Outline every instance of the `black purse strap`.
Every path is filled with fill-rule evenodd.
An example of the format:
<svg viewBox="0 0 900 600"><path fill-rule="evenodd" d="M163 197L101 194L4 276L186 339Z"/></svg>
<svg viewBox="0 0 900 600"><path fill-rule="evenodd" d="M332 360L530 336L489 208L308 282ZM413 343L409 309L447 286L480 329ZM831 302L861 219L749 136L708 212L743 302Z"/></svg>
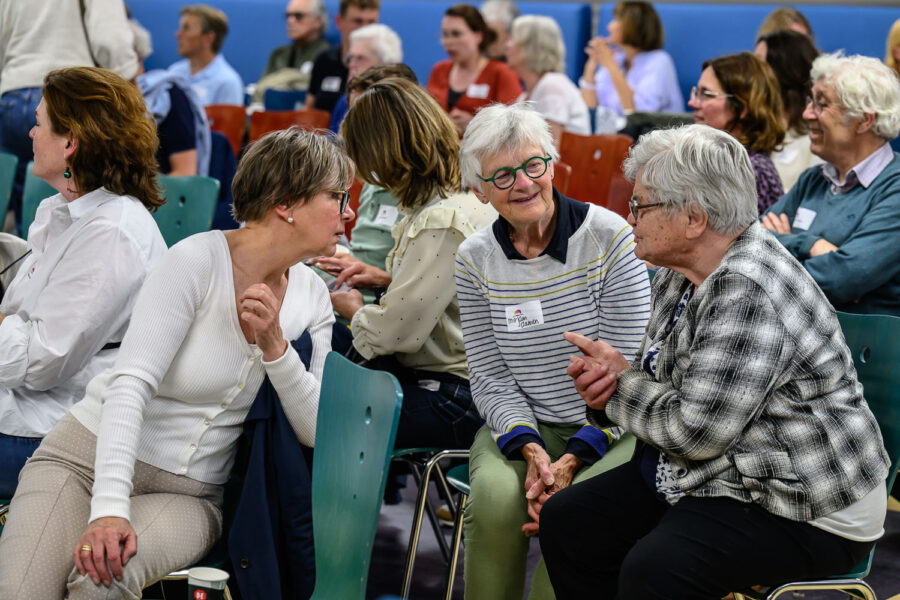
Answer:
<svg viewBox="0 0 900 600"><path fill-rule="evenodd" d="M81 20L87 44L87 48L90 55L93 66L100 67L94 55L91 47L90 38L86 25L85 18L85 0L79 0L80 11L81 15Z"/></svg>

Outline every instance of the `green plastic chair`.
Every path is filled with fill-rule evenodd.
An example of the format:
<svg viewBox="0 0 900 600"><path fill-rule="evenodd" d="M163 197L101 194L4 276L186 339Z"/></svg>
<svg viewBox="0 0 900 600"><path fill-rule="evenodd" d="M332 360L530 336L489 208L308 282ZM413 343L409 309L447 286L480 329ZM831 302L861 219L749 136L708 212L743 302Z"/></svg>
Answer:
<svg viewBox="0 0 900 600"><path fill-rule="evenodd" d="M319 404L312 476L312 503L315 546L316 581L313 600L360 600L364 599L371 556L390 459L397 430L402 400L402 390L395 377L388 372L368 370L332 351L326 358Z"/></svg>
<svg viewBox="0 0 900 600"><path fill-rule="evenodd" d="M30 160L26 168L26 173L23 191L21 232L23 238L27 239L28 231L34 219L39 204L45 199L58 193L52 186L42 179L33 174L33 161Z"/></svg>
<svg viewBox="0 0 900 600"><path fill-rule="evenodd" d="M219 195L220 182L210 177L196 176L174 176L159 175L159 183L167 202L152 213L167 245L171 246L190 235L207 231L211 228Z"/></svg>
<svg viewBox="0 0 900 600"><path fill-rule="evenodd" d="M865 400L879 424L891 465L886 484L889 493L900 468L900 362L900 317L873 315L862 315L837 312L845 339L853 357L858 377L863 386ZM736 600L747 598L773 600L783 594L807 591L836 590L853 597L868 600L877 600L874 591L863 579L869 572L875 550L874 546L868 557L848 573L817 581L791 582L763 592L749 591L734 594Z"/></svg>
<svg viewBox="0 0 900 600"><path fill-rule="evenodd" d="M1 229L9 208L9 202L15 176L16 168L18 164L18 157L12 154L4 152L0 152L0 229Z"/></svg>

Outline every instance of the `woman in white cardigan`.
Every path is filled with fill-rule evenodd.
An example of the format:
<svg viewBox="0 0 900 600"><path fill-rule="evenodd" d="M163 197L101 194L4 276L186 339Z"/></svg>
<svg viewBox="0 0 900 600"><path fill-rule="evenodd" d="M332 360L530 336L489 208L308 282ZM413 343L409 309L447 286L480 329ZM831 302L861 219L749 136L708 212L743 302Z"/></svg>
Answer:
<svg viewBox="0 0 900 600"><path fill-rule="evenodd" d="M233 185L235 219L246 222L246 228L197 234L175 245L145 281L115 366L90 382L85 397L49 434L24 469L0 546L0 598L62 598L68 589L69 598L136 598L145 586L203 556L222 531L221 498L243 422L265 376L271 380L300 442L313 446L320 384L333 318L327 288L301 261L314 256L333 254L346 220L354 217L346 205L354 168L335 139L294 128L268 135L253 146L240 163ZM308 371L288 342L307 330L311 333L314 354Z"/></svg>

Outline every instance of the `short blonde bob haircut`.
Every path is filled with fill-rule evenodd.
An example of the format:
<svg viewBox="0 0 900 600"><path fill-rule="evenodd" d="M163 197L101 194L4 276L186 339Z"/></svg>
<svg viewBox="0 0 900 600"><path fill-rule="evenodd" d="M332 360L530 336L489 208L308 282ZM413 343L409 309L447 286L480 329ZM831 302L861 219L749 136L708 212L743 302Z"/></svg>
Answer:
<svg viewBox="0 0 900 600"><path fill-rule="evenodd" d="M52 130L55 134L73 137L79 143L68 162L79 192L86 193L102 187L115 194L133 196L152 212L164 202L157 184L157 163L155 155L159 144L155 122L147 111L143 98L137 87L111 71L94 67L73 67L53 70L44 78L43 97Z"/></svg>
<svg viewBox="0 0 900 600"><path fill-rule="evenodd" d="M443 198L460 190L459 141L458 135L450 119L437 103L424 89L408 80L392 77L376 83L356 99L341 126L341 132L346 144L347 152L356 164L360 177L365 182L385 188L398 198L400 206L410 208L422 207L436 196Z"/></svg>
<svg viewBox="0 0 900 600"><path fill-rule="evenodd" d="M320 193L349 189L354 177L354 166L343 149L340 138L326 131L307 131L293 126L288 129L268 134L252 144L241 159L232 183L233 204L232 209L235 221L261 221L270 210L279 205L292 206L304 204Z"/></svg>

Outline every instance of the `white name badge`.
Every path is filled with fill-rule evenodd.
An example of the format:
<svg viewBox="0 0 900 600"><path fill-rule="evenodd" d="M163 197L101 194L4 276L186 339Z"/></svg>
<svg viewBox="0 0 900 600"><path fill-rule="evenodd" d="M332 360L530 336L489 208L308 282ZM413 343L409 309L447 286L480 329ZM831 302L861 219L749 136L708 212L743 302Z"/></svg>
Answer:
<svg viewBox="0 0 900 600"><path fill-rule="evenodd" d="M327 92L339 92L341 87L341 78L336 76L330 76L323 79L320 87L322 91Z"/></svg>
<svg viewBox="0 0 900 600"><path fill-rule="evenodd" d="M490 87L489 84L481 84L471 83L466 91L466 95L472 98L482 99L486 99L488 96Z"/></svg>
<svg viewBox="0 0 900 600"><path fill-rule="evenodd" d="M387 205L381 204L374 221L376 225L393 226L397 219L399 212L396 206Z"/></svg>
<svg viewBox="0 0 900 600"><path fill-rule="evenodd" d="M505 308L508 331L514 331L533 327L544 323L540 301L536 300Z"/></svg>
<svg viewBox="0 0 900 600"><path fill-rule="evenodd" d="M792 229L797 229L808 230L817 214L815 211L802 207L798 207L794 220L792 224Z"/></svg>
<svg viewBox="0 0 900 600"><path fill-rule="evenodd" d="M312 69L313 65L313 61L305 61L300 67L300 73L307 75L311 74Z"/></svg>

